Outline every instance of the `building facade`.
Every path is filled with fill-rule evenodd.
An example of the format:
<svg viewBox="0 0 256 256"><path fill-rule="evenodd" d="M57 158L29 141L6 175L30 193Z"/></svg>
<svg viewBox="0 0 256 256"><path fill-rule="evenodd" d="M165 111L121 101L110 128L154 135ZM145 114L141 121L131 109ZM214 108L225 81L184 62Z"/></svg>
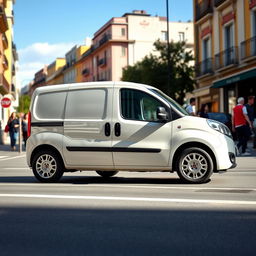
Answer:
<svg viewBox="0 0 256 256"><path fill-rule="evenodd" d="M16 86L16 73L18 57L16 47L13 41L13 30L14 18L13 5L15 4L15 0L0 0L0 99L3 97L7 97L11 99L12 103L10 108L2 108L0 104L0 131L1 133L1 125L2 127L6 124L11 112L15 110L13 109L18 106L18 89ZM0 133L0 143L2 142L2 137Z"/></svg>
<svg viewBox="0 0 256 256"><path fill-rule="evenodd" d="M92 41L92 46L89 51L85 53L83 57L82 72L83 77L82 81L99 81L108 80L119 81L122 76L123 68L129 65L133 65L147 55L151 53L156 54L154 51L154 42L158 40L167 41L167 21L165 17L152 16L141 10L125 14L121 17L116 17L111 19L96 32ZM194 34L192 22L169 22L170 34L170 40L175 42L182 41L186 41L188 49L189 50L193 51Z"/></svg>
<svg viewBox="0 0 256 256"><path fill-rule="evenodd" d="M47 66L47 70L46 85L49 85L60 84L64 83L64 77L63 70L66 64L66 59L64 58L57 58L54 62Z"/></svg>
<svg viewBox="0 0 256 256"><path fill-rule="evenodd" d="M129 65L133 65L150 53L157 54L154 50L154 43L158 40L165 42L167 41L167 19L164 17L152 16L141 10L130 13L126 13L121 17L115 17L111 19L98 30L95 33L93 38L90 42L90 46L88 46L88 38L86 45L79 46L75 46L65 54L65 65L58 69L56 66L60 58L47 67L46 84L41 83L40 85L46 85L62 83L87 82L94 81L120 81L123 74L123 69ZM169 22L169 27L170 33L169 39L174 42L185 41L187 46L187 50L193 52L194 48L194 30L193 22ZM34 85L32 89L36 88ZM38 73L42 73L42 70Z"/></svg>
<svg viewBox="0 0 256 256"><path fill-rule="evenodd" d="M231 113L233 108L236 103L236 98L241 96L246 97L250 95L256 95L256 4L256 0L194 0L194 18L196 71L197 87L193 93L198 100L198 105L204 103L208 103L212 111L218 111Z"/></svg>

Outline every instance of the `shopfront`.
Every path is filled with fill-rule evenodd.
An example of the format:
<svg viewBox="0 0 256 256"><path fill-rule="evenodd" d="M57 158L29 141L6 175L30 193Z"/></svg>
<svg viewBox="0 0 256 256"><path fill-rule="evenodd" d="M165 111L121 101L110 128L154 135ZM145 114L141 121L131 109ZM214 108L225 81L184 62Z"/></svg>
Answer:
<svg viewBox="0 0 256 256"><path fill-rule="evenodd" d="M251 95L256 96L256 68L255 68L248 70L234 74L231 76L220 79L213 82L212 88L223 88L223 102L224 112L228 113L232 113L232 109L236 104L236 99L239 97L244 97L246 102L247 101L247 97Z"/></svg>

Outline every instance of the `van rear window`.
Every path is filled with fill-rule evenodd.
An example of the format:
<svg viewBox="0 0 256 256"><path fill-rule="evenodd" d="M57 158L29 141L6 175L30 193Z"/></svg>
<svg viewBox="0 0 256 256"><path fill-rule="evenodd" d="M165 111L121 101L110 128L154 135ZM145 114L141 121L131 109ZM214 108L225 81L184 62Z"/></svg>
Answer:
<svg viewBox="0 0 256 256"><path fill-rule="evenodd" d="M37 98L35 109L35 113L38 119L63 119L64 117L64 108L66 97L67 92L53 92L55 93L50 93L40 94Z"/></svg>

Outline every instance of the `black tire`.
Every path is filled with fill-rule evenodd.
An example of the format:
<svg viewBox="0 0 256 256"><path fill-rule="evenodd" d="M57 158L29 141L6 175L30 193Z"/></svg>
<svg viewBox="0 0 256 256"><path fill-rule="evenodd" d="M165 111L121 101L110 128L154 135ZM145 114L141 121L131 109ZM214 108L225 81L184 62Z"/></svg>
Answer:
<svg viewBox="0 0 256 256"><path fill-rule="evenodd" d="M113 176L117 174L119 172L117 171L97 171L95 172L104 178L108 178Z"/></svg>
<svg viewBox="0 0 256 256"><path fill-rule="evenodd" d="M193 147L184 150L181 154L177 160L175 165L177 173L181 180L187 183L197 184L202 183L204 183L208 181L213 172L214 165L211 156L204 150L199 148Z"/></svg>
<svg viewBox="0 0 256 256"><path fill-rule="evenodd" d="M62 177L64 170L64 168L62 160L57 153L54 152L50 150L44 150L35 154L32 161L32 169L35 176L39 181L46 183L57 182Z"/></svg>

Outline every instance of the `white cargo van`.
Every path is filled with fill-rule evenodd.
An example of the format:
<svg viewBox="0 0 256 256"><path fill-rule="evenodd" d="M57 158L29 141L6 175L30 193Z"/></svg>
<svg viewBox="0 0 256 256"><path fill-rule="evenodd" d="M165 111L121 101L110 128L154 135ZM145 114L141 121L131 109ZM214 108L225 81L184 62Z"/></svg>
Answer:
<svg viewBox="0 0 256 256"><path fill-rule="evenodd" d="M235 146L230 131L226 126L219 122L202 118L189 116L185 110L173 100L157 89L147 85L124 82L94 82L90 83L69 84L43 87L36 89L33 95L30 108L29 121L30 136L27 142L27 163L31 167L36 178L43 182L57 182L65 172L80 170L94 170L103 177L109 177L114 175L119 171L166 171L171 172L176 171L181 179L186 182L195 183L207 182L214 171L224 170L235 167Z"/></svg>

